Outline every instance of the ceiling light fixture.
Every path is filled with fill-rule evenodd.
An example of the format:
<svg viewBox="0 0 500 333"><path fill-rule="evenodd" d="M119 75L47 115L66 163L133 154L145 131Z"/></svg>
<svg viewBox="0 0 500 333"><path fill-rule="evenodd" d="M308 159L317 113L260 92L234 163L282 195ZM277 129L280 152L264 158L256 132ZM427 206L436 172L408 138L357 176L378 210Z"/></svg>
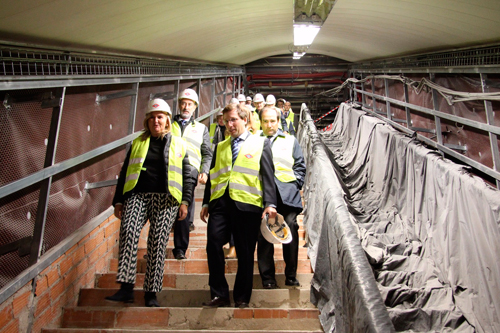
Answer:
<svg viewBox="0 0 500 333"><path fill-rule="evenodd" d="M307 46L311 45L314 39L318 33L321 27L316 25L308 24L294 24L294 46Z"/></svg>

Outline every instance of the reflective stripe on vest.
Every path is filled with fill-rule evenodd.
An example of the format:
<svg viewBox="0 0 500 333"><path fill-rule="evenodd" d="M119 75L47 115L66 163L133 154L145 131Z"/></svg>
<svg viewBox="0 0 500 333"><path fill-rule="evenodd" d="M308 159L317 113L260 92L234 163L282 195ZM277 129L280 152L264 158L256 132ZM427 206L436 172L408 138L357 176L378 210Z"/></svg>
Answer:
<svg viewBox="0 0 500 333"><path fill-rule="evenodd" d="M232 166L232 160L231 139L229 138L219 143L217 149L215 165L210 171L211 191L210 201L221 197L229 185L229 194L232 199L240 202L257 206L263 208L262 187L262 183L260 173L260 161L263 149L265 137L261 137L250 134L242 144L238 156L235 161L234 166Z"/></svg>
<svg viewBox="0 0 500 333"><path fill-rule="evenodd" d="M275 175L278 180L282 182L291 182L297 180L293 171L294 160L293 155L293 149L295 141L294 137L289 135L281 136L278 135L272 145L273 159L274 164L275 168Z"/></svg>
<svg viewBox="0 0 500 333"><path fill-rule="evenodd" d="M182 169L182 161L186 153L186 145L183 141L171 136L171 141L169 149L168 182L168 189L170 193L180 203L182 200L182 188L183 184ZM138 181L141 170L143 170L143 164L146 158L149 147L150 137L144 140L143 140L141 135L132 142L131 153L127 170L123 193L130 191L135 187Z"/></svg>
<svg viewBox="0 0 500 333"><path fill-rule="evenodd" d="M182 137L187 144L187 149L189 154L189 158L190 164L196 168L198 172L200 171L202 158L201 153L201 146L203 142L203 137L205 125L196 121L187 125L184 130L184 133L181 134L181 130L180 125L175 120L172 124L172 135L178 137Z"/></svg>
<svg viewBox="0 0 500 333"><path fill-rule="evenodd" d="M211 143L213 143L214 136L215 134L215 130L217 125L216 123L212 123L210 126L209 130L210 142Z"/></svg>

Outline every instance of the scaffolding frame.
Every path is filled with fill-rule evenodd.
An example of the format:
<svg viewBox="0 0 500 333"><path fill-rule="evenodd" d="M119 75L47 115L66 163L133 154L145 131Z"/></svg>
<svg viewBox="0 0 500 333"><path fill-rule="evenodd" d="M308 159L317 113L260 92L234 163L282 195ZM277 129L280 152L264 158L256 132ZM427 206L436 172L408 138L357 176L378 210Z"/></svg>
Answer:
<svg viewBox="0 0 500 333"><path fill-rule="evenodd" d="M64 245L55 247L55 253L51 251L49 260L43 258L43 239L49 196L53 177L123 146L128 144L142 132L134 130L138 98L140 84L154 82L174 82L174 91L171 97L175 102L179 95L179 84L184 81L196 81L191 87L197 91L200 99L210 100L210 111L200 117L198 108L194 116L199 121L209 118L211 122L214 116L220 109L214 107L216 97L222 96L225 101L229 95L233 97L244 92L243 81L244 69L238 66L203 63L166 59L160 59L110 54L99 54L76 51L19 46L0 44L0 93L15 90L53 88L56 93L41 100L42 107L52 108L52 116L43 169L0 187L0 199L38 183L41 184L37 213L32 236L0 246L0 255L18 250L30 255L29 268L12 280L0 290L0 304L4 301L59 257L73 243L78 241L72 237L63 241ZM132 89L106 95L96 94L96 103L104 103L109 100L131 96L129 114L128 135L80 155L54 165L54 157L57 149L59 129L64 106L66 87L73 87L117 84L132 84ZM116 184L116 178L96 183L86 183L85 189L88 190ZM2 101L5 108L9 109L14 100L6 92ZM216 95L215 84L220 79L224 80L224 91ZM209 94L202 94L202 81L211 86ZM174 102L173 114L178 113ZM149 99L160 97L152 95Z"/></svg>

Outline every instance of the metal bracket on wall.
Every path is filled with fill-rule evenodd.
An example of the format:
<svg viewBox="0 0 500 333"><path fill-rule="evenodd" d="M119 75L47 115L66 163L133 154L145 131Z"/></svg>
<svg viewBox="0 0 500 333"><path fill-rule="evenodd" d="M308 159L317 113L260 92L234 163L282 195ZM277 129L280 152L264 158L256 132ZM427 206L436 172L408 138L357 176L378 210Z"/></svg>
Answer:
<svg viewBox="0 0 500 333"><path fill-rule="evenodd" d="M153 94L151 93L149 97L149 100L152 100L156 98L160 98L164 100L168 100L176 98L175 97L175 92L171 91L173 92L164 92Z"/></svg>
<svg viewBox="0 0 500 333"><path fill-rule="evenodd" d="M105 101L110 100L136 95L136 91L134 90L126 90L128 91L124 91L110 94L106 95L102 95L96 94L96 104L98 104Z"/></svg>
<svg viewBox="0 0 500 333"><path fill-rule="evenodd" d="M32 236L28 236L8 244L6 244L0 247L0 256L2 256L6 254L17 250L20 257L26 256L26 255L30 254L31 244L33 238Z"/></svg>
<svg viewBox="0 0 500 333"><path fill-rule="evenodd" d="M113 179L109 180L92 183L89 183L88 181L85 183L84 190L88 192L89 190L99 188L111 186L116 185L118 181L117 179Z"/></svg>
<svg viewBox="0 0 500 333"><path fill-rule="evenodd" d="M3 107L4 105L5 109L10 110L12 106L13 102L13 100L11 96L7 93L4 98L3 103Z"/></svg>

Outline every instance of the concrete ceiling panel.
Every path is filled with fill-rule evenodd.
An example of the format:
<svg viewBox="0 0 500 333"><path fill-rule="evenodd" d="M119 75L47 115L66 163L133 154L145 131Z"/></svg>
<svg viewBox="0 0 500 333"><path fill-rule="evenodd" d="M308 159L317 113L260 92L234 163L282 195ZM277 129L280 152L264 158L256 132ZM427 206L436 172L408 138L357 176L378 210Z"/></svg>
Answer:
<svg viewBox="0 0 500 333"><path fill-rule="evenodd" d="M294 4L292 0L208 0L202 1L186 0L14 0L0 0L0 40L119 52L142 55L193 59L203 61L242 64L277 54L287 54L293 40L293 30ZM308 52L327 55L349 61L358 61L435 50L477 45L500 41L500 0L476 0L472 1L454 0L338 0Z"/></svg>

